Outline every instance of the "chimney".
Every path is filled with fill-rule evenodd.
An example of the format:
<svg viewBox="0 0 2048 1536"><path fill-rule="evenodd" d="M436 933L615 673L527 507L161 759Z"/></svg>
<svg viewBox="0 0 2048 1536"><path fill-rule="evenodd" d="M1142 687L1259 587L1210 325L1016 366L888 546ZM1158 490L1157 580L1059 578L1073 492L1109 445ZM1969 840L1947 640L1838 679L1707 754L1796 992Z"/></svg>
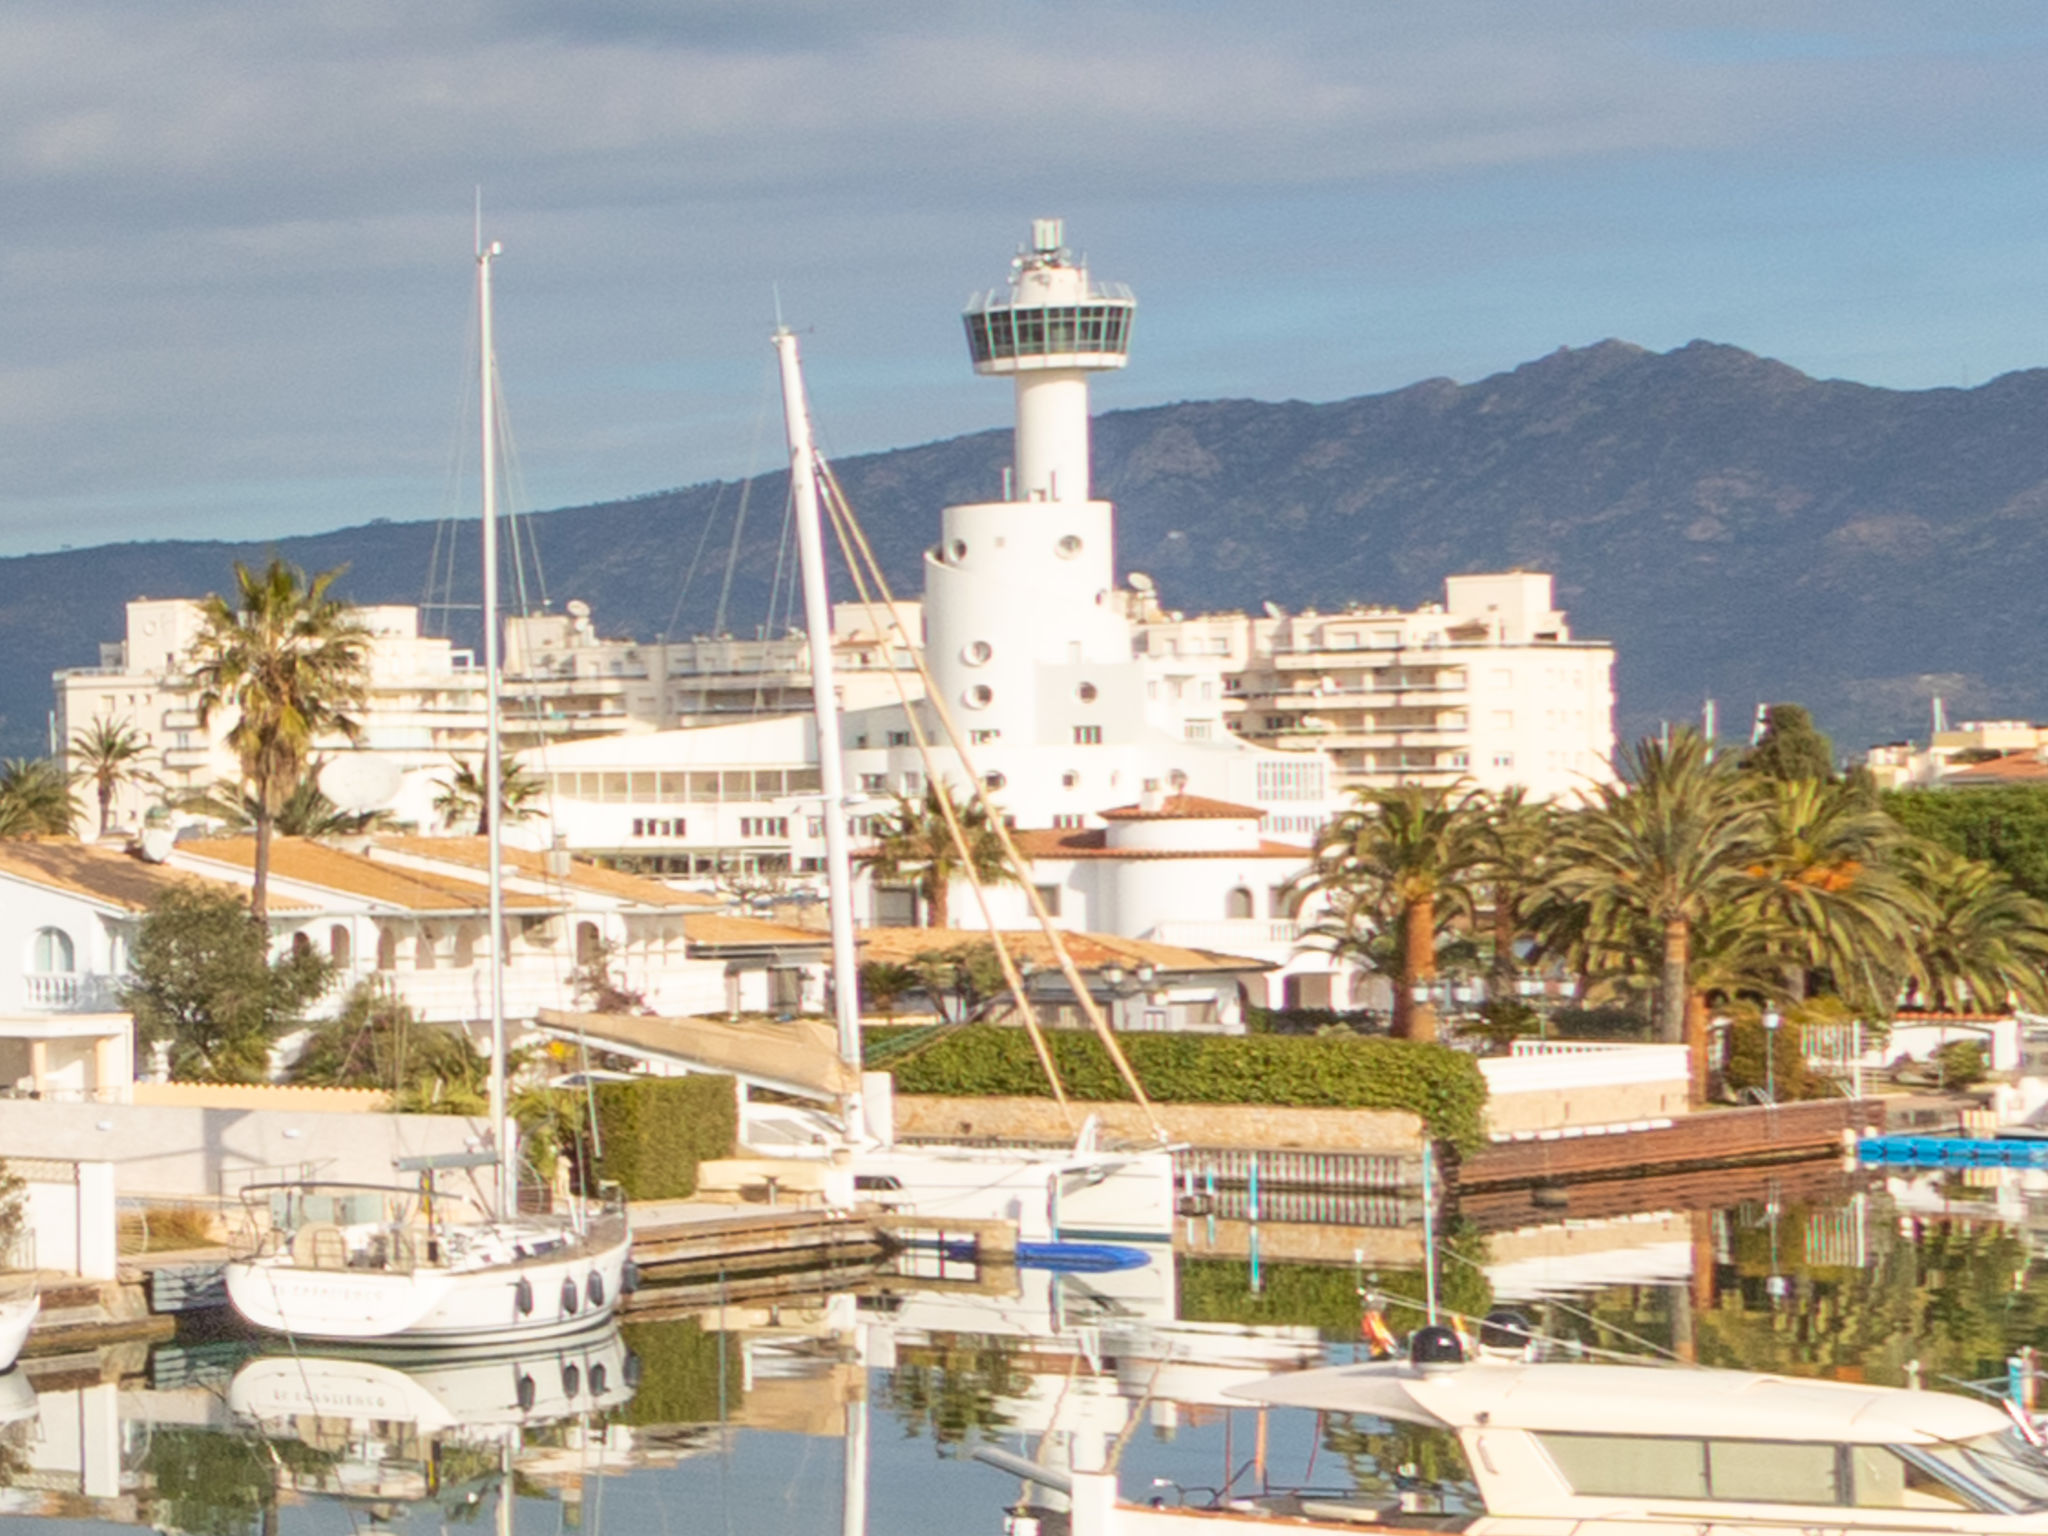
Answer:
<svg viewBox="0 0 2048 1536"><path fill-rule="evenodd" d="M544 868L548 877L559 880L565 880L571 872L572 858L564 834L558 833L553 836L551 845L544 855Z"/></svg>

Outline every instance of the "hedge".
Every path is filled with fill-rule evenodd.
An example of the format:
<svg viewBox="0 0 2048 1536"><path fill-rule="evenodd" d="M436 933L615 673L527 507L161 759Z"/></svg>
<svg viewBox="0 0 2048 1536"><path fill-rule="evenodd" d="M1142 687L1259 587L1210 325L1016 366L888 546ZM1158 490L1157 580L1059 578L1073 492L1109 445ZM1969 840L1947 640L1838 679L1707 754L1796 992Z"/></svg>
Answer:
<svg viewBox="0 0 2048 1536"><path fill-rule="evenodd" d="M1364 1304L1359 1292L1361 1281L1381 1298L1385 1319L1396 1334L1406 1334L1426 1321L1427 1280L1420 1270L1370 1270L1363 1276L1353 1267L1268 1262L1261 1267L1259 1290L1252 1290L1250 1264L1237 1260L1184 1257L1179 1260L1178 1287L1180 1317L1185 1321L1253 1326L1284 1325L1315 1327L1327 1341L1348 1341L1360 1338ZM1482 1265L1484 1242L1472 1235L1452 1236L1440 1250L1438 1301L1443 1309L1479 1318L1493 1305L1493 1290Z"/></svg>
<svg viewBox="0 0 2048 1536"><path fill-rule="evenodd" d="M1138 1034L1118 1038L1148 1096L1161 1103L1270 1105L1409 1110L1421 1116L1434 1136L1467 1151L1481 1144L1485 1082L1473 1057L1438 1045L1376 1038ZM928 1046L892 1054L891 1045L916 1032L903 1027L865 1030L866 1051L875 1065L892 1071L897 1093L974 1097L1049 1096L1049 1087L1027 1034L1017 1027L973 1026L935 1037ZM1062 1029L1046 1034L1065 1089L1074 1100L1099 1102L1128 1101L1131 1097L1096 1036Z"/></svg>
<svg viewBox="0 0 2048 1536"><path fill-rule="evenodd" d="M737 1099L733 1077L705 1074L598 1084L595 1089L596 1114L602 1140L601 1177L618 1182L628 1199L685 1198L695 1192L698 1162L733 1156L737 1134Z"/></svg>

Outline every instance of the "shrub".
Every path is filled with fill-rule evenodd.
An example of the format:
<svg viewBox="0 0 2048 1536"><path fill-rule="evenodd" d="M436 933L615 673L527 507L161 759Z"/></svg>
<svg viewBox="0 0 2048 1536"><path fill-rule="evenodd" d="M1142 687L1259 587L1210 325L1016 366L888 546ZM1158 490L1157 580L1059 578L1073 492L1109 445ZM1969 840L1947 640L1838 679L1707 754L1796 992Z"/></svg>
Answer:
<svg viewBox="0 0 2048 1536"><path fill-rule="evenodd" d="M1931 1057L1943 1087L1954 1089L1968 1088L1982 1081L1988 1071L1983 1047L1975 1041L1952 1040L1938 1047Z"/></svg>
<svg viewBox="0 0 2048 1536"><path fill-rule="evenodd" d="M1344 1028L1360 1034L1386 1032L1386 1016L1369 1010L1340 1010L1329 1008L1269 1008L1248 1004L1244 1010L1246 1026L1253 1034L1314 1035L1334 1027Z"/></svg>
<svg viewBox="0 0 2048 1536"><path fill-rule="evenodd" d="M620 1331L627 1348L638 1358L640 1374L633 1398L620 1413L626 1423L638 1426L662 1424L703 1424L731 1421L743 1403L744 1367L738 1334L705 1331L696 1318L671 1322L624 1324Z"/></svg>
<svg viewBox="0 0 2048 1536"><path fill-rule="evenodd" d="M1832 1091L1827 1080L1807 1068L1797 1024L1787 1019L1776 1031L1767 1031L1755 1011L1730 1018L1723 1081L1734 1092L1771 1085L1779 1102L1826 1097ZM1770 1071L1766 1071L1766 1036L1770 1046Z"/></svg>
<svg viewBox="0 0 2048 1536"><path fill-rule="evenodd" d="M594 1094L603 1150L598 1169L603 1178L617 1181L629 1199L686 1198L695 1192L698 1162L732 1156L737 1136L737 1100L732 1077L708 1074L598 1084Z"/></svg>
<svg viewBox="0 0 2048 1536"><path fill-rule="evenodd" d="M1549 1033L1557 1039L1648 1041L1652 1032L1649 1018L1625 1008L1604 1006L1588 1008L1559 1008L1551 1013Z"/></svg>
<svg viewBox="0 0 2048 1536"><path fill-rule="evenodd" d="M1120 1036L1120 1044L1148 1095L1161 1103L1250 1104L1409 1110L1421 1116L1435 1137L1467 1150L1481 1144L1485 1082L1471 1056L1438 1045L1377 1038L1147 1034ZM976 1025L939 1036L921 1050L889 1059L889 1044L905 1031L885 1028L865 1031L873 1059L888 1062L898 1093L978 1097L1050 1095L1029 1039L1021 1029ZM1046 1036L1064 1086L1073 1099L1085 1101L1127 1101L1131 1097L1097 1037L1075 1031L1055 1031Z"/></svg>

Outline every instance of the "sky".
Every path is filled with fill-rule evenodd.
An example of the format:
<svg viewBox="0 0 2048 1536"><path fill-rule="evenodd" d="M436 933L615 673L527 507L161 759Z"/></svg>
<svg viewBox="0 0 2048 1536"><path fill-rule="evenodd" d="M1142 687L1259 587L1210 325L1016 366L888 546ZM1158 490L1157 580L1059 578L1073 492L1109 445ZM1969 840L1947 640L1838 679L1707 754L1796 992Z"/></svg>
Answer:
<svg viewBox="0 0 2048 1536"><path fill-rule="evenodd" d="M496 241L497 339L522 508L572 505L760 471L782 457L769 335L778 309L801 335L822 442L839 457L1008 424L1008 388L970 373L957 314L970 293L1000 284L1033 216L1059 215L1098 278L1131 284L1141 305L1130 368L1096 385L1097 410L1212 397L1335 400L1441 375L1467 380L1610 335L1662 350L1701 336L1776 356L1812 373L1901 388L1967 385L2044 362L2048 272L2048 12L2035 1L1431 0L1430 4L1208 0L293 0L6 0L0 22L0 555L151 537L249 538L458 513L472 503L474 201Z"/></svg>

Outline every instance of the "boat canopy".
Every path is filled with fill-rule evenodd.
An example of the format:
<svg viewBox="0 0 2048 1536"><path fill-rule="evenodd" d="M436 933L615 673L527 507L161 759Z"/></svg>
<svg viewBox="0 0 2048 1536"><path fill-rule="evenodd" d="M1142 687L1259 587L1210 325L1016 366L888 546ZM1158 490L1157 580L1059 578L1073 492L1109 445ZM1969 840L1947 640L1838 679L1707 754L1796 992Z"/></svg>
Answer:
<svg viewBox="0 0 2048 1536"><path fill-rule="evenodd" d="M1907 1445L1958 1441L2008 1429L2010 1418L1990 1404L1952 1394L1800 1379L1760 1373L1650 1366L1482 1361L1426 1370L1401 1362L1332 1367L1282 1375L1228 1389L1229 1395L1260 1404L1369 1415L1402 1422L1456 1429L1481 1426L1539 1431Z"/></svg>

